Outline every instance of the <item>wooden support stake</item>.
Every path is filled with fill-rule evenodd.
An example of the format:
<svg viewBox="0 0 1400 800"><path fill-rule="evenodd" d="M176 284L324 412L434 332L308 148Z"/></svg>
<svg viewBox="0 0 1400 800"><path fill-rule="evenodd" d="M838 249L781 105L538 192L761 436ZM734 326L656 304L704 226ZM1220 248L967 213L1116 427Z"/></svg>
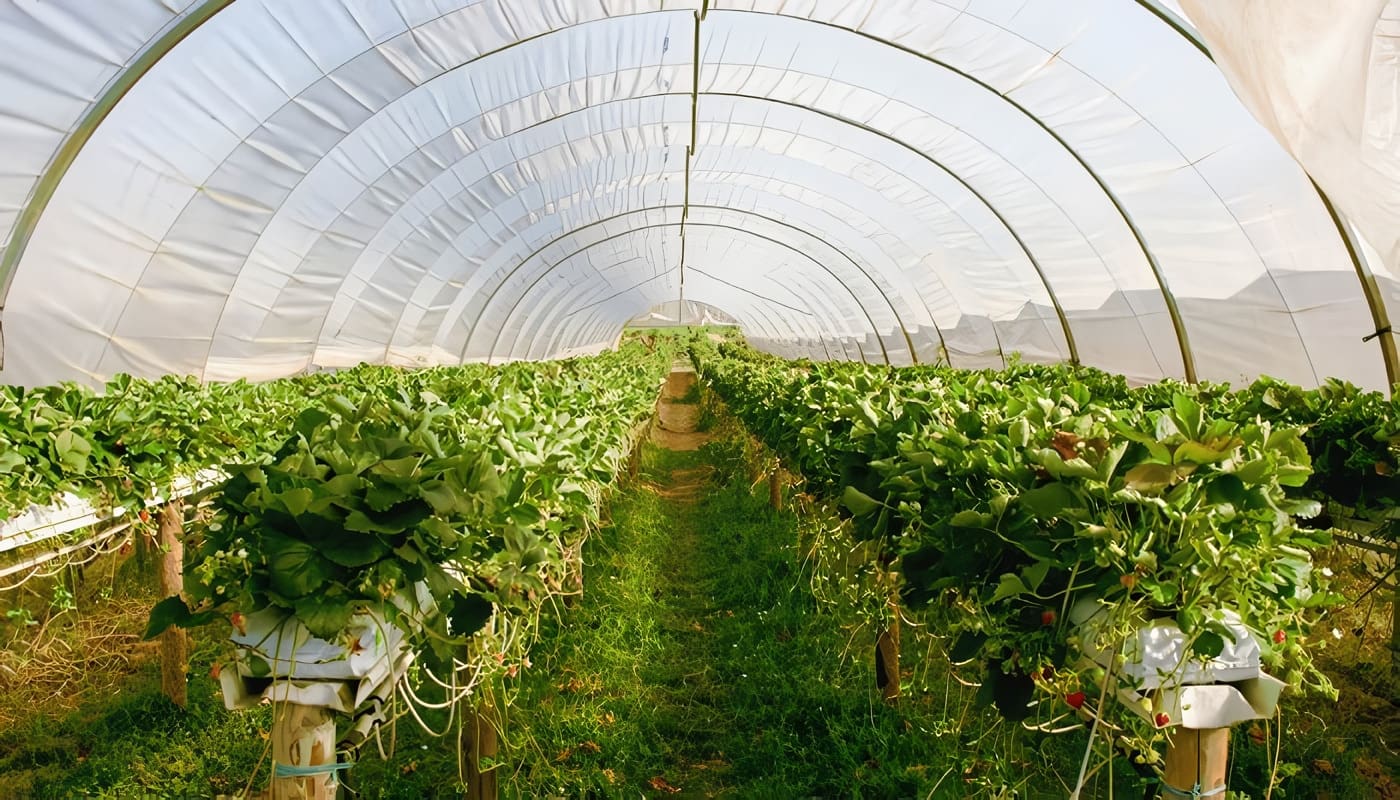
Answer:
<svg viewBox="0 0 1400 800"><path fill-rule="evenodd" d="M335 743L336 730L333 712L325 707L279 703L271 734L273 760L277 764L299 767L325 766L336 763ZM334 800L338 782L336 772L326 772L302 777L274 777L271 786L271 800Z"/></svg>
<svg viewBox="0 0 1400 800"><path fill-rule="evenodd" d="M566 575L564 583L565 594L562 602L566 608L574 607L582 603L584 587L584 567L582 555L583 541L577 541L567 547L564 554L566 567L565 568Z"/></svg>
<svg viewBox="0 0 1400 800"><path fill-rule="evenodd" d="M769 484L770 505L775 510L781 510L782 506L782 484L780 470L775 469L770 473Z"/></svg>
<svg viewBox="0 0 1400 800"><path fill-rule="evenodd" d="M464 720L463 738L461 743L462 755L466 763L467 783L466 800L495 800L498 796L498 779L494 761L498 754L498 737L494 705L489 696ZM483 767L483 759L490 762Z"/></svg>
<svg viewBox="0 0 1400 800"><path fill-rule="evenodd" d="M876 681L885 702L889 704L896 704L901 692L900 661L900 613L897 599L892 597L889 601L890 617L877 637L876 650Z"/></svg>
<svg viewBox="0 0 1400 800"><path fill-rule="evenodd" d="M1208 794L1217 789L1223 789L1226 783L1230 728L1220 728L1199 730L1182 728L1177 728L1169 735L1165 759L1163 780L1167 786L1189 796L1198 787L1201 793Z"/></svg>
<svg viewBox="0 0 1400 800"><path fill-rule="evenodd" d="M161 552L159 577L161 597L177 596L183 591L183 500L175 499L166 504L159 513L158 530L158 545ZM184 629L170 626L159 638L162 692L179 707L187 706L188 643Z"/></svg>

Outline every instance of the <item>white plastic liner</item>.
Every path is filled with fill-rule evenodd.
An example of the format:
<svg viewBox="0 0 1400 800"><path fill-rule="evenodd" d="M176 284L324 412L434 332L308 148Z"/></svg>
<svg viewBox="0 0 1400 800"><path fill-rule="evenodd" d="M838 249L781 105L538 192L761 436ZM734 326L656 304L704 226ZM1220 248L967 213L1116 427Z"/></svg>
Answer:
<svg viewBox="0 0 1400 800"><path fill-rule="evenodd" d="M1071 348L1053 304L1058 300L1082 361L1142 380L1184 375L1187 348L1201 378L1241 381L1264 372L1309 385L1333 374L1378 389L1386 380L1370 312L1342 239L1303 170L1236 96L1217 66L1148 6L1182 14L1176 3L1117 1L899 0L710 2L694 52L697 2L533 0L236 0L191 33L144 75L94 131L64 176L25 249L2 317L5 382L97 381L118 372L261 379L363 360L403 364L552 357L609 347L628 318L680 297L681 217L693 125L685 296L731 312L760 346L785 355L996 366L1016 352L1033 361L1065 361ZM0 231L9 231L38 174L103 87L191 6L189 2L16 0L0 9L0 153ZM1395 112L1378 87L1396 59L1374 56L1363 119L1369 142L1394 130ZM1388 304L1400 302L1392 260L1373 267ZM1379 2L1325 4L1352 27ZM1367 232L1371 217L1337 187L1338 204ZM1388 209L1396 186L1370 182L1367 193ZM1183 349L1166 310L1173 295L1188 338ZM1366 233L1384 261L1395 244ZM1355 91L1330 98L1354 112Z"/></svg>

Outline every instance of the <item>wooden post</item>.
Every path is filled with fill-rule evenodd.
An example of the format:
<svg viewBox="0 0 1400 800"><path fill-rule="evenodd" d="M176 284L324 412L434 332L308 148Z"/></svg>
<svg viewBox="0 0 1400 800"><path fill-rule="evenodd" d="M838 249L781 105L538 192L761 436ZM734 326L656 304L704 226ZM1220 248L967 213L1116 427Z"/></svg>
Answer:
<svg viewBox="0 0 1400 800"><path fill-rule="evenodd" d="M161 552L159 577L161 597L179 596L183 589L183 545L182 538L183 516L183 501L176 499L166 504L159 513L158 530L158 545ZM172 626L160 635L161 684L163 693L179 707L187 706L188 643L184 629Z"/></svg>
<svg viewBox="0 0 1400 800"><path fill-rule="evenodd" d="M900 662L900 613L897 599L892 596L888 603L891 614L877 638L876 649L876 682L886 704L894 704L899 698L901 691Z"/></svg>
<svg viewBox="0 0 1400 800"><path fill-rule="evenodd" d="M335 743L336 730L333 712L325 707L298 705L286 702L277 704L277 715L272 728L272 754L275 764L302 767L329 765L336 763ZM336 773L326 772L302 777L274 777L271 786L271 800L334 800L338 781Z"/></svg>
<svg viewBox="0 0 1400 800"><path fill-rule="evenodd" d="M563 599L563 603L566 608L574 607L582 603L584 587L584 567L582 555L583 541L577 541L567 546L564 554L566 578L564 582L564 586L566 593Z"/></svg>
<svg viewBox="0 0 1400 800"><path fill-rule="evenodd" d="M494 704L489 695L465 719L461 746L462 756L466 763L467 783L466 800L495 800L498 796L498 779L494 761L498 753L498 736ZM483 759L492 762L483 767Z"/></svg>
<svg viewBox="0 0 1400 800"><path fill-rule="evenodd" d="M1230 728L1220 728L1199 730L1182 728L1177 728L1169 734L1165 759L1163 779L1167 786L1189 796L1197 787L1202 794L1209 794L1220 788L1222 797L1226 781Z"/></svg>
<svg viewBox="0 0 1400 800"><path fill-rule="evenodd" d="M782 483L780 474L780 470L775 468L770 474L769 481L770 506L775 510L781 510L782 506Z"/></svg>

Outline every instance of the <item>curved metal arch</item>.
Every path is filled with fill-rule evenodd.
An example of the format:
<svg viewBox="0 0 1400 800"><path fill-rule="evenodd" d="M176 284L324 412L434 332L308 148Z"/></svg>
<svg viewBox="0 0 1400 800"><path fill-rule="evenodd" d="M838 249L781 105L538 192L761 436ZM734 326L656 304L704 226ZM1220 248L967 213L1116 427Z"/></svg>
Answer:
<svg viewBox="0 0 1400 800"><path fill-rule="evenodd" d="M794 293L807 308L804 310L781 303L775 299L724 280L692 266L691 270L705 277L751 295L768 304L788 309L805 316L810 320L819 317L807 295ZM810 324L804 328L793 324L787 316L779 312L778 316L794 331L808 334L818 341L830 360L830 352L826 347L821 327ZM561 322L569 317L592 310L609 300L624 294L630 290L623 290L574 309L557 319ZM542 325L536 333L532 334L530 343L525 352L525 357L531 357L539 337L546 325ZM555 325L556 330L550 334L547 349L554 350L563 326ZM584 323L584 328L591 328L598 312L589 315L589 321ZM555 314L551 308L549 325L556 323ZM777 332L769 331L770 336Z"/></svg>
<svg viewBox="0 0 1400 800"><path fill-rule="evenodd" d="M166 26L165 31L151 41L130 64L119 71L97 97L62 141L39 177L17 216L9 241L0 256L0 311L4 308L15 273L32 235L63 178L97 129L132 88L171 50L216 14L232 4L236 0L205 0L196 4ZM0 362L4 352L0 349Z"/></svg>
<svg viewBox="0 0 1400 800"><path fill-rule="evenodd" d="M589 331L596 330L600 324L607 323L607 320L602 318L602 310L590 310L584 323L578 327L578 331ZM563 343L561 339L567 328L560 326L551 335L547 347L550 352L559 352ZM825 360L834 361L831 351L827 346L825 337L820 333L820 329L813 327L816 334L813 338L817 345L821 347L825 356ZM585 338L585 334L579 333L570 340L574 346ZM622 332L625 328L625 320L621 323L611 323L618 325L616 337L620 337ZM810 352L815 358L815 348L810 344L803 344L803 349ZM741 330L743 325L741 320Z"/></svg>
<svg viewBox="0 0 1400 800"><path fill-rule="evenodd" d="M736 207L691 203L688 208L741 214L758 218L770 223L805 235L816 240L841 256L866 278L885 302L901 331L915 363L920 363L908 330L893 303L872 275L847 252L823 236L811 231L756 211L741 209ZM679 210L685 207L680 204L663 204L641 207L602 218L559 234L520 262L517 268L530 260L546 249L562 240L585 230L630 216L655 211ZM943 334L936 321L929 317L942 345ZM502 281L502 283L514 275L514 268Z"/></svg>
<svg viewBox="0 0 1400 800"><path fill-rule="evenodd" d="M592 308L587 306L571 311L559 319L564 319L577 313L590 312L584 324L577 327L581 331L597 331L601 325L606 329L606 324L616 324L606 314L606 308L595 302ZM767 329L757 321L764 319L761 314L750 315L740 311L733 311L736 317L740 317L741 328L755 328L770 336L779 336L777 329ZM799 335L809 335L821 341L820 328L814 325L803 327L792 324L794 320L778 310L775 316ZM802 297L802 301L809 311L786 306L770 298L750 292L766 304L772 304L812 319L817 316L810 308L810 304ZM560 335L567 327L555 324L545 348L545 358L549 353L557 352ZM537 331L531 335L529 344L524 352L524 359L535 358L534 352L540 336L547 325L541 325ZM581 341L594 335L580 333L574 341ZM606 299L624 294L629 290L625 290ZM557 298L550 301L555 305L559 302Z"/></svg>
<svg viewBox="0 0 1400 800"><path fill-rule="evenodd" d="M939 58L925 54L907 46L861 31L826 21L795 17L771 12L726 9L715 13L754 13L780 17L845 32L894 49L944 69L961 77L1005 102L1047 134L1069 155L1074 159L1105 195L1129 229L1145 258L1158 284L1178 339L1186 380L1193 383L1198 381L1194 360L1184 322L1174 295L1171 291L1162 268L1147 243L1144 235L1126 208L1104 179L1068 141L1026 107L983 80Z"/></svg>
<svg viewBox="0 0 1400 800"><path fill-rule="evenodd" d="M476 327L484 313L485 309L489 307L500 290L518 271L549 247L562 240L579 232L621 217L643 212L650 209L634 209L624 213L583 225L562 233L540 247L512 267L493 288L482 307L483 313L478 315L469 328L462 352L462 358L465 358L466 349L474 336ZM817 263L845 288L860 308L878 337L878 328L874 323L868 311L851 289L826 267L813 259L814 263ZM757 217L773 222L782 223L758 212L728 207L719 207L726 211ZM855 265L856 262L847 255L845 255L843 250L815 233L808 231L806 233L826 245L831 249L842 254ZM877 285L877 290L886 301L890 303L889 299ZM942 333L935 320L934 326L938 333L942 343ZM629 230L643 230L653 226L645 226ZM873 279L866 273L866 277L874 283ZM857 270L864 272L857 263ZM658 208L676 207L672 205ZM881 344L882 352L884 348L882 340ZM888 356L886 352L886 360L888 363ZM896 314L896 320L900 319ZM908 337L907 330L905 336ZM609 239L599 240L606 241Z"/></svg>
<svg viewBox="0 0 1400 800"><path fill-rule="evenodd" d="M1074 334L1061 304L1044 268L1016 229L993 203L958 173L938 159L898 137L842 115L790 101L738 92L699 91L698 95L765 102L815 114L884 139L927 162L962 186L989 212L993 215L1012 238L1036 273L1056 314L1069 351L1070 362L1077 365L1081 363ZM540 121L524 127L512 133L522 133L575 113L616 103L631 102L667 96L684 96L684 93L663 92L632 97L611 99ZM1022 170L1016 169L1024 178L1029 179ZM914 349L910 340L909 345L912 354ZM1015 169L1015 165L1008 161L1008 165Z"/></svg>
<svg viewBox="0 0 1400 800"><path fill-rule="evenodd" d="M235 0L206 0L187 11L185 16L145 49L132 65L121 71L86 112L43 171L18 217L8 246L0 257L0 310L3 306L16 268L38 222L63 177L93 133L119 101L148 71L183 39ZM980 80L937 59L873 35L833 23L775 13L790 20L803 20L861 36L947 68L1004 99L1053 136L1084 168L1119 211L1142 248L1157 279L1178 337L1188 381L1195 379L1194 361L1177 304L1154 257L1150 253L1140 232L1116 196L1073 148L1027 109ZM1333 219L1352 260L1378 331L1385 330L1388 317L1384 302L1352 236L1326 196L1319 188L1319 195ZM1394 384L1400 374L1400 363L1392 334L1381 334L1379 338L1388 375ZM1166 15L1149 0L1135 1L1208 54L1198 36ZM768 13L733 8L732 13ZM523 39L506 46L511 47L530 39Z"/></svg>
<svg viewBox="0 0 1400 800"><path fill-rule="evenodd" d="M759 329L771 339L798 342L805 334L822 343L822 349L828 352L822 326L812 324L813 319L826 317L841 318L840 312L828 294L824 294L814 286L808 286L801 272L791 276L795 286L802 289L790 289L798 301L806 307L805 311L734 283L693 266L692 270L703 278L757 298L769 311L769 317L758 314L751 318L744 314L743 327ZM545 301L551 308L546 313L550 321L545 323L560 328L562 322L579 310L571 311L558 318L554 307L564 299L554 296ZM610 294L604 301L629 293L634 287ZM756 321L769 322L776 318L782 325L774 326L759 325ZM791 317L783 311L791 311L803 317ZM511 345L510 356L515 357L515 346ZM523 357L531 357L531 350L526 349ZM815 305L823 305L823 312L819 312ZM855 332L847 328L848 336ZM538 338L538 332L531 339Z"/></svg>
<svg viewBox="0 0 1400 800"><path fill-rule="evenodd" d="M682 224L678 221L652 224L630 228L622 233L606 237L577 250L541 271L517 297L505 315L504 322L497 330L488 355L488 363L493 358L506 324L514 316L520 305L542 279L556 268L580 253L600 244L645 230L663 228L678 227ZM879 329L858 297L825 264L785 242L734 226L716 223L687 222L689 226L727 229L765 240L796 253L810 261L826 273L849 294L864 316L879 342L885 362L890 363ZM477 326L494 300L501 287L527 262L522 261L492 290L482 307L482 312L473 320L458 360L464 360Z"/></svg>
<svg viewBox="0 0 1400 800"><path fill-rule="evenodd" d="M771 337L781 337L780 331L776 327L772 327L772 321L761 314L750 314L734 310L735 316L740 316L741 327L756 329L763 335ZM606 308L599 304L595 304L585 325L579 327L579 331L589 331L607 328L610 324L618 324L606 315ZM554 343L562 331L567 329L563 326L555 326L555 331L551 335L550 350L555 347ZM775 315L793 330L800 330L797 326L793 326L787 316L779 312ZM796 312L810 318L818 316L809 307L808 311L796 310ZM820 338L820 329L814 325L805 331ZM593 335L580 333L574 339L575 344ZM624 294L631 289L610 295L608 299ZM759 296L761 300L770 303L777 303L769 298ZM525 358L532 357L527 349ZM676 270L667 270L667 275ZM625 326L619 325L619 330ZM531 338L537 338L538 334Z"/></svg>
<svg viewBox="0 0 1400 800"><path fill-rule="evenodd" d="M1384 297L1352 231L1335 207L1327 194L1309 174L1309 180L1335 227L1348 254L1373 320L1392 396L1400 385L1400 357ZM1214 63L1214 58L1208 46L1197 30L1168 10L1163 8L1154 0L1134 0L1137 4L1169 26L1190 43L1206 58Z"/></svg>
<svg viewBox="0 0 1400 800"><path fill-rule="evenodd" d="M816 114L839 123L853 127L886 140L927 162L962 186L996 219L1012 238L1036 273L1057 316L1073 364L1082 364L1073 331L1047 273L1018 231L991 201L957 173L937 159L898 137L834 113L813 108L789 101L735 92L703 92L699 95L766 102ZM660 92L632 97L611 99L553 116L513 131L511 135L519 134L573 115L614 103L633 102L672 96L688 96L686 92ZM914 360L918 363L918 354L907 327L889 298L869 274L860 269L864 276L874 285L894 314ZM935 324L941 346L948 352L941 329ZM321 338L329 311L328 307L317 341ZM1004 363L1007 359L998 342L998 351ZM349 276L342 277L341 287ZM977 231L975 227L969 224L969 230ZM986 241L986 237L978 233L979 237Z"/></svg>
<svg viewBox="0 0 1400 800"><path fill-rule="evenodd" d="M927 161L961 185L979 201L998 221L1017 244L1038 276L1059 321L1070 355L1071 363L1077 365L1081 363L1075 338L1067 317L1045 270L1020 235L994 204L960 175L937 159L899 138L864 124L836 114L790 101L758 97L740 93L708 92L703 94L765 101L813 113L856 128L887 140Z"/></svg>
<svg viewBox="0 0 1400 800"><path fill-rule="evenodd" d="M637 290L658 279L678 273L678 268L673 267L595 300L581 309L599 309L598 313L605 311L607 302ZM544 327L555 325L557 316L556 306L568 299L567 294L560 296L556 288L541 301L547 306L548 322L531 335L532 343ZM760 316L748 321L751 326L761 329L767 335L778 336L778 328L770 328L771 320ZM512 318L517 307L513 306L512 311L508 314L501 327L497 329L497 337L492 346L492 352L488 354L488 361L495 358L495 352L501 335ZM597 244L627 235L630 231L599 241L580 249L552 266L557 267ZM515 334L506 358L514 359L520 336L525 332L523 328ZM616 287L604 279L600 286L604 291ZM776 316L791 325L784 314L778 312ZM570 312L557 319L566 319L574 312ZM804 312L810 317L816 316L812 313ZM539 283L536 279L531 288ZM530 356L527 349L526 357ZM812 330L818 330L813 325ZM471 345L469 340L466 345Z"/></svg>
<svg viewBox="0 0 1400 800"><path fill-rule="evenodd" d="M4 259L0 259L0 310L4 304L4 294L8 287L13 265L17 265L30 235L50 197L71 164L108 112L142 76L191 32L219 11L231 4L235 0L207 0L203 4L190 11L187 19L192 20L178 37L163 37L142 54L143 66L138 74L133 74L120 93L106 92L98 103L107 103L107 109L88 126L79 126L64 146L71 146L71 157L57 169L46 169L38 184L48 187L48 195L33 214L32 223L24 233L24 246L7 248ZM828 22L783 14L739 9L724 9L724 13L757 13L780 17L786 20L806 22L857 35L936 64L978 84L1007 101L1049 133L1085 168L1105 192L1133 231L1155 272L1160 272L1135 226L1115 197L1099 177L1069 145L1029 111L978 79L946 63L905 47L864 32ZM470 65L482 59L537 39L569 30L579 25L641 15L666 12L659 10L649 10L607 17L551 30L515 41L445 70L443 74ZM1046 281L1046 289L1059 315L1073 359L1077 360L1076 347L1057 299ZM1159 281L1180 340L1184 331L1179 325L1179 315L1175 309L1175 301L1163 282ZM1189 380L1195 368L1189 356L1189 347L1184 347L1183 357ZM19 224L11 244L18 238ZM1036 266L1044 281L1043 270ZM26 204L25 212L29 211L30 204Z"/></svg>
<svg viewBox="0 0 1400 800"><path fill-rule="evenodd" d="M761 313L751 317L747 314L742 315L746 326L774 339L784 339L792 335L805 333L820 337L823 326L813 323L816 319L828 316L833 320L844 320L840 311L832 304L819 312L805 297L800 301L809 309L805 311L781 303L759 293L748 292L762 300L761 305L770 309L766 315ZM560 324L573 313L560 314L568 297L559 293L556 286L542 302L546 307L543 315L547 320L537 327L567 327ZM665 272L608 294L591 306L601 313L607 313L606 302L637 290L659 277L674 275L679 270L674 267ZM502 333L519 314L525 299L523 295L512 307L498 333ZM520 335L525 335L526 329L522 328L512 334L514 343L508 348L507 356L515 359ZM531 288L535 289L545 276L541 274ZM784 310L792 310L796 316L790 317ZM608 289L615 288L603 281L603 285ZM501 346L493 342L493 351ZM656 299L649 299L648 303L655 303Z"/></svg>
<svg viewBox="0 0 1400 800"><path fill-rule="evenodd" d="M740 93L701 92L706 95L745 99L773 103L816 113L837 122L857 127L886 139L928 162L963 186L997 219L1012 237L1036 272L1058 316L1072 362L1079 363L1078 352L1073 334L1062 308L1044 270L1021 236L989 200L948 167L929 155L898 138L835 114L808 108L791 102ZM521 133L572 115L613 103L638 101L670 96L684 96L684 93L662 92L633 97L613 99L557 115L522 128L513 133ZM881 294L897 320L913 358L918 361L918 353L898 311L875 280L862 269L863 274ZM975 227L969 224L969 230L977 231ZM327 319L323 318L322 333ZM943 345L941 329L938 334ZM317 341L322 337L318 332ZM985 241L986 237L978 234Z"/></svg>
<svg viewBox="0 0 1400 800"><path fill-rule="evenodd" d="M812 236L843 255L849 261L861 272L863 277L874 287L889 308L897 323L911 353L911 357L917 363L919 359L918 353L912 342L912 337L903 321L902 316L893 302L877 280L866 269L862 267L842 249L836 246L833 242L804 229L795 228L795 226L786 226L791 227L796 230L800 230ZM643 100L674 95L676 93L658 93L656 94L644 95L634 98L621 98L615 101L607 101L587 107L568 112L532 125L517 132L520 132L565 117L569 115L589 110L605 103L638 100ZM322 323L319 331L316 337L316 342L319 343L324 333L325 326L329 319L331 311L329 305L322 317ZM946 349L941 329L939 329L930 311L929 318L933 324L939 338L941 344ZM780 221L753 211L747 211L746 213L762 217L778 224L785 224ZM702 206L704 207L722 210L745 211L742 209L724 206ZM399 317L395 324L395 332L397 330L407 309L406 304L400 311ZM976 234L984 241L986 241L986 236L978 232L977 228L969 223L967 228ZM630 213L635 213L643 209L634 209L611 217L605 218L605 220L615 219ZM350 272L341 277L339 285L341 288L348 281ZM386 350L392 347L393 335L391 334L390 340L386 345ZM922 296L916 295L922 304L923 301ZM801 184L791 184L807 188L812 189ZM691 207L702 207L693 203ZM753 97L753 99L760 100L765 98ZM1012 233L1013 238L1018 238L1015 233ZM656 208L659 206L649 206L648 208ZM440 209L446 203L439 205ZM742 95L745 97L752 97L747 95ZM932 197L938 197L935 195L929 195ZM924 309L928 311L926 304ZM945 172L948 169L943 168Z"/></svg>

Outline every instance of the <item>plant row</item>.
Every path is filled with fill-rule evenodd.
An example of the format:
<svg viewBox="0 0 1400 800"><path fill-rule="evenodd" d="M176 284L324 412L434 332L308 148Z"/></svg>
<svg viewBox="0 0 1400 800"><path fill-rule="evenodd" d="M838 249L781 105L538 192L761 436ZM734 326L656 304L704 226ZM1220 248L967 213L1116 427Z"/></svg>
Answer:
<svg viewBox="0 0 1400 800"><path fill-rule="evenodd" d="M316 636L334 641L361 615L375 613L400 628L428 666L441 674L467 659L467 643L494 612L530 611L560 587L567 555L597 517L601 493L630 453L633 433L651 412L668 355L628 346L621 352L572 361L413 371L358 368L352 394L335 394L307 400L269 453L225 464L230 477L216 496L214 518L188 541L185 596L164 601L153 611L150 636L173 624L190 627L225 617L238 629L251 612L272 608L294 616Z"/></svg>
<svg viewBox="0 0 1400 800"><path fill-rule="evenodd" d="M1396 501L1397 417L1394 403L1335 382L1311 393L1266 379L1241 392L1169 382L1131 390L1122 379L1091 369L1014 364L1002 371L967 372L941 367L891 368L856 364L788 362L733 344L692 344L696 367L746 425L820 493L840 502L858 538L872 542L876 566L897 575L905 610L945 638L951 660L979 667L982 698L1012 718L1047 717L1141 679L1107 674L1123 670L1122 646L1142 627L1167 619L1187 637L1191 659L1208 660L1239 644L1239 623L1251 634L1268 669L1294 686L1333 691L1312 663L1313 630L1323 611L1337 600L1311 553L1331 542L1329 532L1308 527L1330 493L1353 507L1385 512ZM1147 713L1150 729L1175 724L1168 715ZM1094 613L1092 637L1079 623Z"/></svg>

